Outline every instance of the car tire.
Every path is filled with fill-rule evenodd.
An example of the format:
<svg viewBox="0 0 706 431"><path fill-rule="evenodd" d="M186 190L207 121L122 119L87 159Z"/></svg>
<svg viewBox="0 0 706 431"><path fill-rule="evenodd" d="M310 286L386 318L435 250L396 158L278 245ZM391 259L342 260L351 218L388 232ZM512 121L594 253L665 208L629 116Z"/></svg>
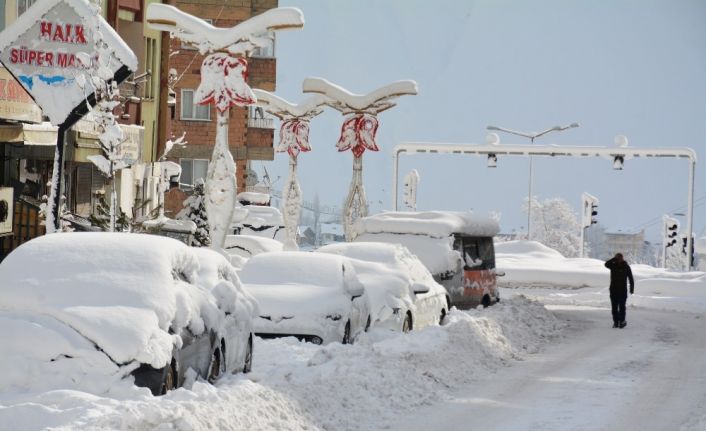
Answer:
<svg viewBox="0 0 706 431"><path fill-rule="evenodd" d="M344 333L342 341L342 344L352 344L351 331L351 326L350 321L351 320L347 321L345 326Z"/></svg>
<svg viewBox="0 0 706 431"><path fill-rule="evenodd" d="M445 319L447 314L446 309L442 309L440 315L439 324L440 326L443 325L444 319Z"/></svg>
<svg viewBox="0 0 706 431"><path fill-rule="evenodd" d="M172 390L177 388L177 375L175 369L175 363L173 359L170 364L167 368L163 383L162 384L162 388L160 392L161 396Z"/></svg>
<svg viewBox="0 0 706 431"><path fill-rule="evenodd" d="M491 300L489 295L484 295L486 296L483 296L481 303L484 308L486 308L490 306L491 304Z"/></svg>
<svg viewBox="0 0 706 431"><path fill-rule="evenodd" d="M225 361L220 348L215 348L212 354L211 363L209 368L208 379L207 379L210 383L214 383L224 373L225 369Z"/></svg>
<svg viewBox="0 0 706 431"><path fill-rule="evenodd" d="M370 329L372 321L371 320L371 316L369 315L366 322L365 331L366 332Z"/></svg>
<svg viewBox="0 0 706 431"><path fill-rule="evenodd" d="M403 333L407 333L410 332L413 328L413 323L412 316L410 312L407 312L403 323L402 330Z"/></svg>
<svg viewBox="0 0 706 431"><path fill-rule="evenodd" d="M243 373L248 373L252 370L253 350L253 343L252 334L249 338L247 348L245 354L244 360Z"/></svg>

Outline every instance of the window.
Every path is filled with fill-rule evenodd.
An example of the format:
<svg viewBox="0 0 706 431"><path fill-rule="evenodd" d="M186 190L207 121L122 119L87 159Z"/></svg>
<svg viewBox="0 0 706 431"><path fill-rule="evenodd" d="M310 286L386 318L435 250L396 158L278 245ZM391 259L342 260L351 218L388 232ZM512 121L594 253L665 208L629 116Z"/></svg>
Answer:
<svg viewBox="0 0 706 431"><path fill-rule="evenodd" d="M471 237L462 237L462 254L464 261L464 269L468 270L472 269L477 270L484 270L495 268L494 250L492 238L488 237L477 238Z"/></svg>
<svg viewBox="0 0 706 431"><path fill-rule="evenodd" d="M265 46L256 48L253 50L252 55L254 57L273 58L275 55L275 37L274 32L268 32L262 35L257 36L269 39L269 43Z"/></svg>
<svg viewBox="0 0 706 431"><path fill-rule="evenodd" d="M18 17L23 14L26 10L36 2L36 0L18 0L17 3L17 15Z"/></svg>
<svg viewBox="0 0 706 431"><path fill-rule="evenodd" d="M155 87L154 82L156 78L156 56L158 55L156 51L156 39L147 37L145 39L145 69L151 73L146 78L144 89L144 98L149 99L155 99Z"/></svg>
<svg viewBox="0 0 706 431"><path fill-rule="evenodd" d="M208 168L208 160L202 159L180 159L180 163L182 170L180 181L182 188L191 189L193 186L196 180L201 179L205 181Z"/></svg>
<svg viewBox="0 0 706 431"><path fill-rule="evenodd" d="M194 105L194 90L190 89L181 89L181 120L191 120L210 121L210 105Z"/></svg>

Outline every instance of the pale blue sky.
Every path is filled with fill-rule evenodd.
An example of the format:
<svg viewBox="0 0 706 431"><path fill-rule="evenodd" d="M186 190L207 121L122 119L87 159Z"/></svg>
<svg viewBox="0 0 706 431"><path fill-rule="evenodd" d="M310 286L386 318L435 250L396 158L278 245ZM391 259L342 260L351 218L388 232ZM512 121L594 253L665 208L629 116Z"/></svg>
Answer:
<svg viewBox="0 0 706 431"><path fill-rule="evenodd" d="M377 139L382 151L364 153L364 179L372 210L391 209L392 147L401 141L422 141L483 143L489 123L528 132L577 121L582 127L542 137L535 142L545 144L612 146L615 134L625 134L633 147L689 146L706 158L706 2L698 0L647 1L525 1L282 0L279 5L301 7L307 21L303 30L279 33L277 44L278 72L277 93L294 103L302 100L301 83L306 76L321 76L360 94L398 79L416 79L420 95L400 98L398 106L381 114ZM578 209L583 190L600 198L599 219L607 229L633 229L687 203L687 161L628 159L624 171L614 171L610 162L602 159L535 158L534 194L540 198L563 197ZM420 172L418 209L495 210L502 213L502 231L523 230L527 219L520 209L527 192L528 160L521 158L500 158L497 169L488 169L484 158L451 156L402 157L400 178L414 167ZM349 186L352 154L335 151L342 118L338 111L328 110L311 122L312 152L299 156L300 180L305 199L311 200L316 192L324 204L341 205ZM702 163L697 164L695 197L703 197L695 211L695 233L702 233L706 227L706 182ZM279 153L271 166L281 188L287 173L287 156ZM501 133L501 143L526 144L525 139ZM647 231L651 238L657 237L657 223Z"/></svg>

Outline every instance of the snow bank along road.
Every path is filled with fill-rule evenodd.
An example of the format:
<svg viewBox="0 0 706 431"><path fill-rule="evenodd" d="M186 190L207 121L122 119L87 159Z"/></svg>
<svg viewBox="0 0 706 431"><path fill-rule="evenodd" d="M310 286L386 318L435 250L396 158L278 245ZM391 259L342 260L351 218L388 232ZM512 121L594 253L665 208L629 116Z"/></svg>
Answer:
<svg viewBox="0 0 706 431"><path fill-rule="evenodd" d="M570 326L561 342L487 379L456 392L451 401L426 407L395 426L395 430L426 430L437 429L454 430L477 429L513 430L653 430L706 429L706 337L706 318L700 314L638 309L628 310L628 328L613 330L609 310L571 306L556 306L554 310L560 319L569 322Z"/></svg>
<svg viewBox="0 0 706 431"><path fill-rule="evenodd" d="M402 417L423 406L446 400L449 392L472 386L518 359L539 351L547 342L559 336L565 325L540 303L519 297L484 310L451 311L444 326L434 326L404 335L374 329L353 345L334 343L324 346L302 343L291 338L274 340L257 340L252 374L224 377L214 386L198 381L159 397L152 397L148 390L127 384L115 386L109 393L99 396L77 391L39 391L19 394L0 391L0 430L56 429L185 430L372 430L390 428Z"/></svg>
<svg viewBox="0 0 706 431"><path fill-rule="evenodd" d="M19 394L0 391L0 430L52 429L57 430L376 430L457 430L480 429L507 430L706 430L706 356L704 314L629 307L628 326L614 330L606 304L595 306L576 305L584 290L503 289L504 302L490 308L465 312L452 310L444 326L426 328L403 336L375 330L355 344L318 346L289 339L257 340L253 373L222 378L215 386L197 381L162 397L154 397L145 389L125 384L99 396L77 391L56 391ZM523 296L508 299L516 292L552 299L550 309Z"/></svg>

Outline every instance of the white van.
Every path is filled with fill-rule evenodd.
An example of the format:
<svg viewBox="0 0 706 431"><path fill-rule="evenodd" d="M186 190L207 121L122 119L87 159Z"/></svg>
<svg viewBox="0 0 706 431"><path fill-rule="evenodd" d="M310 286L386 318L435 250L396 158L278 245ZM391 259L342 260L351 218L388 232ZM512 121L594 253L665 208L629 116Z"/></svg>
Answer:
<svg viewBox="0 0 706 431"><path fill-rule="evenodd" d="M448 291L451 303L459 308L470 308L480 304L487 306L499 301L499 293L495 277L505 275L496 271L493 238L499 231L499 224L494 218L478 216L470 212L436 211L426 212L386 212L359 219L355 226L356 237L354 242L380 242L401 244L417 255L433 275L436 281L443 285Z"/></svg>

